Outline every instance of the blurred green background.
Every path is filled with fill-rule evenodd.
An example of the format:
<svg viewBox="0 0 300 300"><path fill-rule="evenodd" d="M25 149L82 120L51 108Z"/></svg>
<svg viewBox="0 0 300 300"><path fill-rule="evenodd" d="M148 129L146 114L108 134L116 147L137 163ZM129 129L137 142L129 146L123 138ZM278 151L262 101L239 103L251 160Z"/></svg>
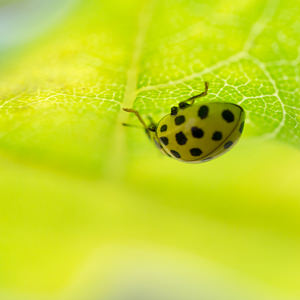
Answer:
<svg viewBox="0 0 300 300"><path fill-rule="evenodd" d="M85 1L8 0L0 2L0 162L0 299L119 300L270 299L295 300L300 298L300 164L299 96L300 30L298 1L261 0L233 1L168 0L154 1L121 0ZM177 102L202 91L204 79L211 83L207 101L228 101L241 104L247 113L245 131L239 144L225 155L208 163L196 165L184 164L163 156L149 142L142 130L121 127L123 121L137 124L135 119L120 111L121 106L134 107L158 120Z"/></svg>

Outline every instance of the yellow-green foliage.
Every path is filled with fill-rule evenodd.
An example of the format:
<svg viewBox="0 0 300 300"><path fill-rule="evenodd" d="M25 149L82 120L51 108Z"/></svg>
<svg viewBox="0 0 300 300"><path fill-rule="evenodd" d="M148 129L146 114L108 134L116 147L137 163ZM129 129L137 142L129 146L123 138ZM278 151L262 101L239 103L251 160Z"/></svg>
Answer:
<svg viewBox="0 0 300 300"><path fill-rule="evenodd" d="M82 0L68 6L68 10L58 14L59 4L48 20L42 18L23 26L29 38L19 37L22 42L1 48L4 37L0 38L0 163L0 300L64 299L69 300L127 300L122 284L130 277L134 281L143 277L132 273L131 267L148 274L146 281L157 294L148 300L171 297L171 291L181 299L190 300L193 287L197 299L259 299L292 300L300 298L300 186L299 74L300 54L300 9L297 0L246 0L159 0L155 1L125 0ZM239 144L227 154L211 162L199 165L184 164L163 156L148 141L142 130L121 127L122 121L138 124L136 119L120 111L122 106L135 107L145 116L150 115L157 121L178 102L202 91L204 81L209 81L210 87L206 101L227 101L240 104L247 113L245 131ZM170 288L160 292L153 278L167 282ZM15 7L23 1L11 1ZM0 6L0 12L10 1Z"/></svg>

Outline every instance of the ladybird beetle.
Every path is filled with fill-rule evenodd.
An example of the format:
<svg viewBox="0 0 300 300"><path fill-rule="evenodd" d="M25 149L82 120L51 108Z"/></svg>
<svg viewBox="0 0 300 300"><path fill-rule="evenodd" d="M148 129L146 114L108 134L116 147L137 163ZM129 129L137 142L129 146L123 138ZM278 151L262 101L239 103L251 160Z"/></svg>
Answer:
<svg viewBox="0 0 300 300"><path fill-rule="evenodd" d="M210 160L228 151L239 139L244 127L245 115L243 108L236 104L225 102L209 102L198 104L194 104L196 98L206 96L208 92L208 82L205 82L205 91L186 100L171 108L171 112L160 120L157 125L150 117L150 125L146 125L139 112L133 109L123 108L124 111L135 114L145 129L147 135L159 148L165 154L180 161L198 163ZM129 126L127 123L122 125Z"/></svg>

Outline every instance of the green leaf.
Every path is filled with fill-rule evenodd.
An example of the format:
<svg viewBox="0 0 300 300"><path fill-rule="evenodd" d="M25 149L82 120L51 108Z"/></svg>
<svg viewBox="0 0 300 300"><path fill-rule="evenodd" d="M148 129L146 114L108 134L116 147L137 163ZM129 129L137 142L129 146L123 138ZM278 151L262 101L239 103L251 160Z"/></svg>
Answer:
<svg viewBox="0 0 300 300"><path fill-rule="evenodd" d="M209 95L206 100L228 101L241 104L247 112L246 135L267 139L276 139L296 146L300 146L299 113L299 36L300 26L298 20L299 9L294 1L236 1L229 4L225 1L213 1L204 3L193 1L120 2L116 1L96 3L86 0L54 31L31 46L23 56L11 62L14 66L2 73L0 90L1 100L1 148L27 159L46 161L69 168L98 173L110 160L124 160L126 130L119 126L128 116L120 110L121 106L135 106L144 114L153 115L157 121L169 111L170 106L203 90L203 80L210 81Z"/></svg>
<svg viewBox="0 0 300 300"><path fill-rule="evenodd" d="M90 293L89 281L94 279L97 291L117 257L136 248L149 249L150 253L164 249L167 257L181 265L177 250L193 255L192 262L199 272L198 263L204 263L208 272L214 269L204 262L209 260L217 268L231 270L233 287L242 277L248 287L243 293L261 286L261 299L291 300L299 294L300 244L299 178L300 162L298 149L300 145L299 115L300 11L298 1L224 0L205 1L187 0L128 1L118 0L81 0L69 9L69 14L48 31L43 27L42 34L26 44L1 48L0 117L0 232L0 299L80 299L78 288L84 290L82 300ZM142 131L121 127L122 121L138 124L135 118L121 111L121 107L136 107L144 116L151 115L156 121L170 111L170 106L203 90L205 80L211 84L206 101L228 101L241 104L247 112L245 131L238 145L223 157L210 163L198 165L183 164L163 156L150 144ZM100 278L92 272L80 273L88 257L96 250L103 262L91 259L91 263L101 274ZM233 299L231 293L217 287L225 297ZM103 245L112 245L106 252ZM158 276L165 275L157 268ZM9 27L5 31L9 38Z"/></svg>

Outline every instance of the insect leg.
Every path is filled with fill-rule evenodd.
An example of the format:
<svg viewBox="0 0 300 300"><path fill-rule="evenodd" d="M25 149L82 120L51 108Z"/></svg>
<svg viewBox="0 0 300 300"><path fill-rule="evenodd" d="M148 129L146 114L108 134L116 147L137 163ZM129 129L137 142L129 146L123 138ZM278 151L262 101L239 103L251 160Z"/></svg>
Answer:
<svg viewBox="0 0 300 300"><path fill-rule="evenodd" d="M122 125L126 127L130 127L134 128L143 129L143 127L138 126L131 124L126 123L122 123Z"/></svg>
<svg viewBox="0 0 300 300"><path fill-rule="evenodd" d="M137 117L140 122L147 131L148 129L148 127L140 115L139 112L133 109L127 108L123 108L123 110L130 113L134 113Z"/></svg>
<svg viewBox="0 0 300 300"><path fill-rule="evenodd" d="M198 98L206 96L208 94L208 90L209 84L208 82L205 82L205 91L197 95L191 97L184 101L180 103L179 104L180 108L181 106L185 106L185 104L181 104L181 103L185 103L189 101L191 101L190 105L192 105L194 102L196 98Z"/></svg>

